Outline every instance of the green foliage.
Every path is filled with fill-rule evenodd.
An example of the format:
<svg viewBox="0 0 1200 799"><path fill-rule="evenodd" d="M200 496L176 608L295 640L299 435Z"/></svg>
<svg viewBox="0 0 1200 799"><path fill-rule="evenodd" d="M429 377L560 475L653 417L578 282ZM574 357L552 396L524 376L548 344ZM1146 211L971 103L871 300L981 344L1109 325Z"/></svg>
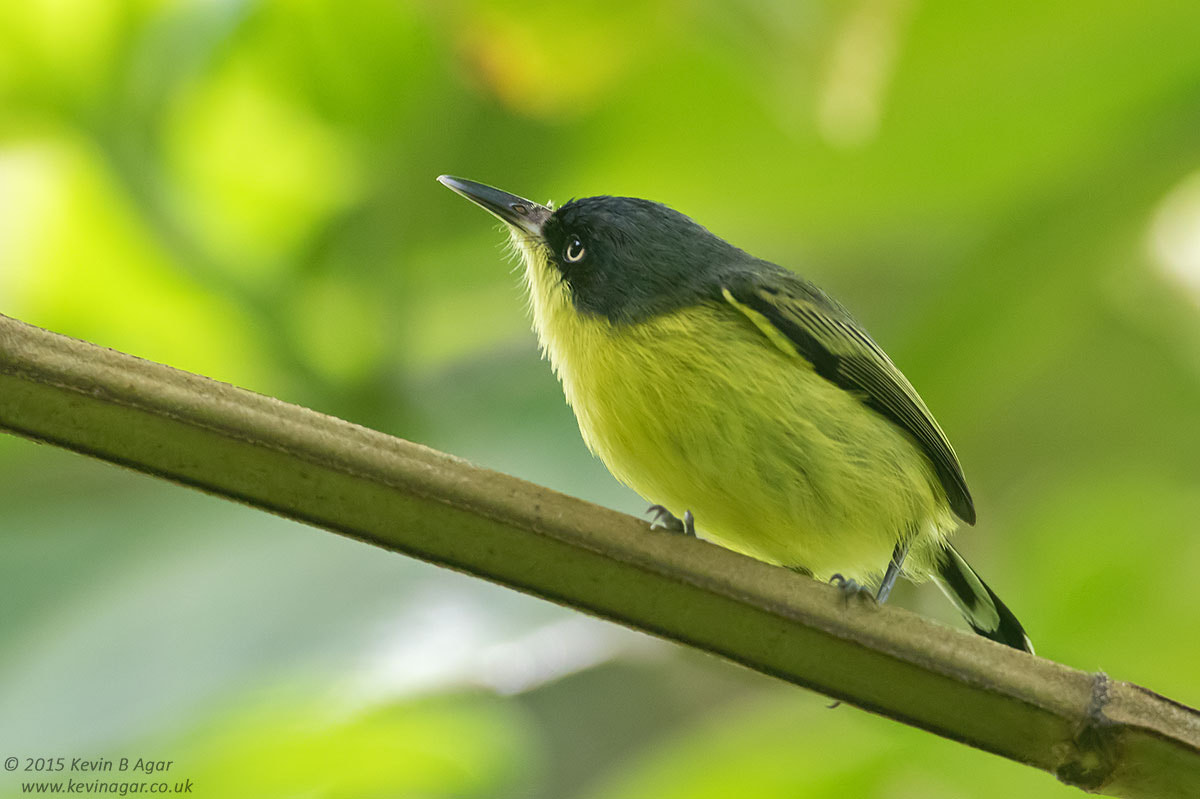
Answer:
<svg viewBox="0 0 1200 799"><path fill-rule="evenodd" d="M679 208L747 250L805 272L850 305L920 389L960 453L981 520L956 540L1027 625L1041 655L1136 681L1195 705L1200 511L1200 206L1194 186L1200 163L1200 8L1174 1L983 5L915 2L565 3L113 0L0 3L0 313L334 413L630 512L643 508L588 457L523 319L523 299L494 229L433 181L439 173L463 174L541 200L608 193L648 196ZM310 783L315 795L490 796L943 796L1069 795L1046 777L793 690L566 614L557 608L17 440L0 439L0 638L0 749L22 755L32 747L113 753L156 739L213 782L272 763L253 795L284 795ZM904 588L894 600L952 621L939 595ZM354 781L338 770L336 753L354 756ZM298 702L281 684L330 701ZM602 675L638 662L620 681Z"/></svg>
<svg viewBox="0 0 1200 799"><path fill-rule="evenodd" d="M514 709L495 699L465 695L432 697L378 709L367 715L349 718L304 705L286 706L277 700L260 714L243 709L217 720L206 733L183 745L193 762L179 768L195 780L196 790L226 797L284 797L314 795L333 797L396 796L463 798L515 795L527 786L529 762L535 758L528 733Z"/></svg>

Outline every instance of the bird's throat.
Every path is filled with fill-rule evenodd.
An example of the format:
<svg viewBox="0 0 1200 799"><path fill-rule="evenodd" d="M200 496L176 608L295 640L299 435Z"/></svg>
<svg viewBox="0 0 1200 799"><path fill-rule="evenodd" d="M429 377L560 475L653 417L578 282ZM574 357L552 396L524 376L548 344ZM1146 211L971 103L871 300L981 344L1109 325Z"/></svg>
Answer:
<svg viewBox="0 0 1200 799"><path fill-rule="evenodd" d="M606 318L580 311L573 305L569 286L543 246L528 241L527 237L513 234L513 243L523 259L533 327L544 355L550 362L564 389L568 403L577 408L579 386L577 377L581 369L587 369L588 351L594 352L610 334L612 324Z"/></svg>

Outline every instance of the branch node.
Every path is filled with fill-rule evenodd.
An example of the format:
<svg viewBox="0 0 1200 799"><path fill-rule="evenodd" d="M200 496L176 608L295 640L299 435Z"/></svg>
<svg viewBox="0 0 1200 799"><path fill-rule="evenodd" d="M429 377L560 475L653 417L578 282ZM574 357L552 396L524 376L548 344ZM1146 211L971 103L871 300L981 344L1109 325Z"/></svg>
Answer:
<svg viewBox="0 0 1200 799"><path fill-rule="evenodd" d="M1110 692L1111 680L1105 672L1101 671L1093 675L1089 697L1081 717L1071 745L1064 747L1064 760L1055 770L1056 777L1063 782L1090 792L1098 791L1107 783L1119 761L1120 727L1105 715L1104 710L1111 700Z"/></svg>

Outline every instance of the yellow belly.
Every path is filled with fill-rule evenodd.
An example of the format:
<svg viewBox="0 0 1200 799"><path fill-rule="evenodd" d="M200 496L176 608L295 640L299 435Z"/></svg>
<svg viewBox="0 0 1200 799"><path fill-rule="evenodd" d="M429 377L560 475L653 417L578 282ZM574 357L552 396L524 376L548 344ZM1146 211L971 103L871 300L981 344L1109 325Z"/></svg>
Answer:
<svg viewBox="0 0 1200 799"><path fill-rule="evenodd" d="M602 318L577 314L556 282L540 281L529 266L535 327L561 382L587 444L616 477L651 502L661 504L680 517L690 509L702 537L762 560L807 570L823 580L836 572L868 583L882 572L901 536L917 536L909 567L920 579L926 550L955 527L929 463L908 436L835 385L817 375L803 359L778 349L744 316L721 302L668 314L638 324L615 325Z"/></svg>

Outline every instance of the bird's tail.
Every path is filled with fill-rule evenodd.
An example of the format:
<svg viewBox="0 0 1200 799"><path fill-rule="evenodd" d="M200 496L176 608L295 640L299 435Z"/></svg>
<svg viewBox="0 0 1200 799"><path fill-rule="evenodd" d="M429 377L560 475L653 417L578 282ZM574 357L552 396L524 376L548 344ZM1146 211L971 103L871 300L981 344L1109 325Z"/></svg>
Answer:
<svg viewBox="0 0 1200 799"><path fill-rule="evenodd" d="M1033 653L1033 647L1021 624L1007 607L952 546L946 545L933 576L937 584L958 608L972 629L982 636L1017 649Z"/></svg>

